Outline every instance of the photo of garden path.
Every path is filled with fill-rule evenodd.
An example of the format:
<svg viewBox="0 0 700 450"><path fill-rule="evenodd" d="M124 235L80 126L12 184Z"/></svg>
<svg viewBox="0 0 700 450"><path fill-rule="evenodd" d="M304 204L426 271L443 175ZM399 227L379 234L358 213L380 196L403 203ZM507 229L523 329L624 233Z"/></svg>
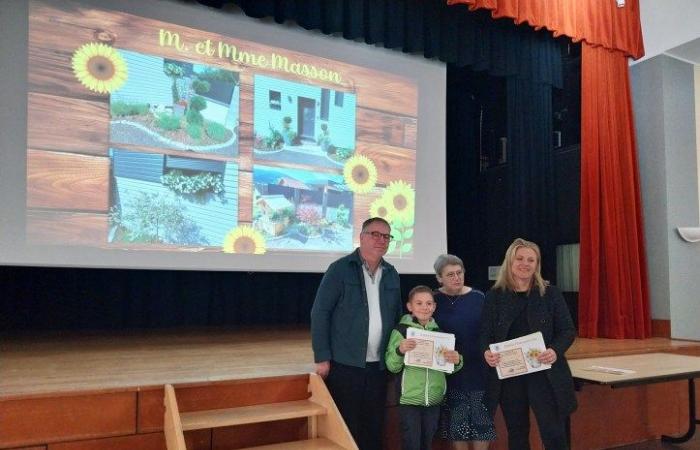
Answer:
<svg viewBox="0 0 700 450"><path fill-rule="evenodd" d="M236 72L118 49L129 71L129 77L121 88L112 93L110 99L110 142L229 156L235 156L238 152L239 93L239 77Z"/></svg>
<svg viewBox="0 0 700 450"><path fill-rule="evenodd" d="M347 189L342 176L302 170L275 168L255 165L253 174L254 184L253 227L263 234L268 249L335 251L350 251L353 247L353 228L352 224L353 194Z"/></svg>

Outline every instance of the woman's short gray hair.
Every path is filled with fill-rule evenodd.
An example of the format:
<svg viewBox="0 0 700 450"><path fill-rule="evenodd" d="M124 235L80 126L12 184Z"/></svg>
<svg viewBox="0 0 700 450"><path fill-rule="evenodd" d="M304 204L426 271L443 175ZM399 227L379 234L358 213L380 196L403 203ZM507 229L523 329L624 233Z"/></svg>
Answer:
<svg viewBox="0 0 700 450"><path fill-rule="evenodd" d="M441 275L442 270L449 265L459 265L464 272L464 265L461 259L455 255L447 254L440 254L437 258L433 266L436 275Z"/></svg>

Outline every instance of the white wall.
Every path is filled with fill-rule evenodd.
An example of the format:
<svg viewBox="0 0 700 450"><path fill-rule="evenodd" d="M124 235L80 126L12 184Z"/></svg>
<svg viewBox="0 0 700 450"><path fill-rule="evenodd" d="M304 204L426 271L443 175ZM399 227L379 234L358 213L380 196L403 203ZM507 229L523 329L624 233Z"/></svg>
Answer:
<svg viewBox="0 0 700 450"><path fill-rule="evenodd" d="M664 55L660 55L630 67L633 102L638 142L638 150L649 274L652 319L671 319L671 333L674 338L700 340L700 327L696 326L700 311L700 271L700 245L687 243L679 237L676 230L677 226L692 226L697 224L699 216L698 155L696 148L695 67L691 64Z"/></svg>
<svg viewBox="0 0 700 450"><path fill-rule="evenodd" d="M637 61L638 62L651 58L679 45L700 37L700 1L696 0L639 0L642 31L645 49L645 56Z"/></svg>

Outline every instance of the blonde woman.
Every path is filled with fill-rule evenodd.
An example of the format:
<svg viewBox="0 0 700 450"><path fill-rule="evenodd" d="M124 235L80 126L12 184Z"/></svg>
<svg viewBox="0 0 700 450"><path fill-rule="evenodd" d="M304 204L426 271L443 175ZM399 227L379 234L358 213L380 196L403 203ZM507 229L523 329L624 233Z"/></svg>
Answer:
<svg viewBox="0 0 700 450"><path fill-rule="evenodd" d="M489 369L487 385L487 403L491 412L500 404L508 433L509 450L529 450L529 408L534 412L544 447L548 449L569 449L566 433L566 419L577 407L571 373L564 354L574 341L576 332L566 304L559 290L541 279L541 252L535 243L518 238L508 247L495 286L487 293L482 319L480 343L486 362L491 368L495 368L500 359L499 354L489 351L489 344L508 340L539 331L543 334L546 350L538 356L539 362L552 365L551 369L498 381L495 369Z"/></svg>

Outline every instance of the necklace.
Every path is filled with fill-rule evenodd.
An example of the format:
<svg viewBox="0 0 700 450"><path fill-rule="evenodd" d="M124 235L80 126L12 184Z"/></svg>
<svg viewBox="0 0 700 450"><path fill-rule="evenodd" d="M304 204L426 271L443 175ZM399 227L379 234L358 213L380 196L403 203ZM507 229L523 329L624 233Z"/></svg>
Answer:
<svg viewBox="0 0 700 450"><path fill-rule="evenodd" d="M450 303L450 306L454 306L457 301L461 297L465 295L471 291L471 289L469 288L465 290L467 291L465 292L461 292L456 295L450 295L442 289L441 291L445 296Z"/></svg>
<svg viewBox="0 0 700 450"><path fill-rule="evenodd" d="M450 306L454 306L456 302L463 294L451 295L450 295L445 292L442 292L450 303Z"/></svg>

